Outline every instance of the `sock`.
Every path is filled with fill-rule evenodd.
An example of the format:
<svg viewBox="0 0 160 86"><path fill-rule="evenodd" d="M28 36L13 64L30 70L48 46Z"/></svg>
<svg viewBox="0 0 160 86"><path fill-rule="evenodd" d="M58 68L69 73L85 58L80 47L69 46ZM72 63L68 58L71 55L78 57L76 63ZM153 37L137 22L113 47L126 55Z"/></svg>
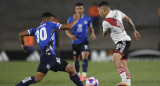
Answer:
<svg viewBox="0 0 160 86"><path fill-rule="evenodd" d="M118 70L118 74L119 73L123 83L124 80L125 81L127 81L125 69L124 67L120 67L116 70Z"/></svg>
<svg viewBox="0 0 160 86"><path fill-rule="evenodd" d="M82 72L82 77L85 76L86 78L87 73L86 72Z"/></svg>
<svg viewBox="0 0 160 86"><path fill-rule="evenodd" d="M88 59L84 59L83 62L82 66L83 68L83 72L87 72L88 66Z"/></svg>
<svg viewBox="0 0 160 86"><path fill-rule="evenodd" d="M77 73L79 72L79 68L80 66L79 61L74 61L75 68Z"/></svg>
<svg viewBox="0 0 160 86"><path fill-rule="evenodd" d="M130 79L130 73L126 73L127 80L128 79Z"/></svg>
<svg viewBox="0 0 160 86"><path fill-rule="evenodd" d="M72 76L70 76L70 79L78 86L84 86L77 74L76 74Z"/></svg>
<svg viewBox="0 0 160 86"><path fill-rule="evenodd" d="M80 72L76 73L79 75L77 76L81 76Z"/></svg>
<svg viewBox="0 0 160 86"><path fill-rule="evenodd" d="M131 86L131 82L130 75L129 73L126 74L127 78L127 84L129 84L129 86Z"/></svg>
<svg viewBox="0 0 160 86"><path fill-rule="evenodd" d="M26 78L17 84L16 86L27 86L31 84L35 83L35 81L34 77L28 77Z"/></svg>

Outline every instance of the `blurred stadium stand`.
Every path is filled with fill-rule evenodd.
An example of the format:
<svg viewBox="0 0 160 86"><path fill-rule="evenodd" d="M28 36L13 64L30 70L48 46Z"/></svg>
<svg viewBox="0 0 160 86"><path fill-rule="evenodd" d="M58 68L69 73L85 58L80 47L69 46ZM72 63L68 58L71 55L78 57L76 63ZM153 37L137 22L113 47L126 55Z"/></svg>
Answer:
<svg viewBox="0 0 160 86"><path fill-rule="evenodd" d="M40 24L41 20L41 14L44 12L49 11L53 13L61 23L65 23L67 22L67 18L73 15L74 13L74 4L78 1L76 0L46 0L40 0L36 1L30 0L21 1L17 0L2 0L0 4L0 20L1 18L0 25L0 51L5 50L13 51L17 51L22 50L20 44L18 35L20 31L34 27L36 27ZM132 38L132 43L131 50L148 49L160 50L160 30L158 27L158 15L157 11L159 6L160 6L160 0L107 0L110 2L111 8L112 9L119 9L130 17L131 17L142 37L141 41L136 41L133 37L132 32L125 22L126 29L128 33ZM105 49L110 50L114 49L114 44L112 40L110 38L108 39L103 38L101 32L102 34L102 27L99 27L94 29L98 29L100 33L96 34L97 37L95 41L90 41L91 50L92 49L97 50ZM64 51L71 50L71 41L67 36L64 31L59 31L59 47L56 48L57 51L63 50ZM85 7L85 14L88 14L88 11L93 2L96 2L98 0L79 0L79 1L84 3ZM34 49L38 49L37 45ZM103 19L101 19L100 25L101 23Z"/></svg>

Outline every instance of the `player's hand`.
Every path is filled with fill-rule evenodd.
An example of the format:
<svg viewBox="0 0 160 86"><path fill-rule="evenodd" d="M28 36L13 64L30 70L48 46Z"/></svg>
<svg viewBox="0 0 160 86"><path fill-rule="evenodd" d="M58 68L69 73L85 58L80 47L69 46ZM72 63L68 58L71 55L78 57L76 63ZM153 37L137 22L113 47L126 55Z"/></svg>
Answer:
<svg viewBox="0 0 160 86"><path fill-rule="evenodd" d="M138 31L135 30L133 33L133 34L136 39L136 40L140 40L141 36Z"/></svg>
<svg viewBox="0 0 160 86"><path fill-rule="evenodd" d="M95 40L96 38L95 34L93 32L90 36L91 39L92 37L92 40Z"/></svg>
<svg viewBox="0 0 160 86"><path fill-rule="evenodd" d="M105 38L109 37L109 33L110 35L109 31L103 31L103 37Z"/></svg>
<svg viewBox="0 0 160 86"><path fill-rule="evenodd" d="M73 16L74 20L78 20L80 18L80 14L79 13L75 13Z"/></svg>
<svg viewBox="0 0 160 86"><path fill-rule="evenodd" d="M29 47L25 45L22 45L23 50L26 52L29 50Z"/></svg>
<svg viewBox="0 0 160 86"><path fill-rule="evenodd" d="M73 41L77 40L77 39L76 35L72 35L70 36L71 40L75 40Z"/></svg>

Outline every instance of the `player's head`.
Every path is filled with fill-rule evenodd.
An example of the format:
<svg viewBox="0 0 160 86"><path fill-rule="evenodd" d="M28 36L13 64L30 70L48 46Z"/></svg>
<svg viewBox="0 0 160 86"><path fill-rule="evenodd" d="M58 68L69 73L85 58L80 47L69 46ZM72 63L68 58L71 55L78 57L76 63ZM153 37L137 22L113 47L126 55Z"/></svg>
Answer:
<svg viewBox="0 0 160 86"><path fill-rule="evenodd" d="M107 1L103 1L99 3L98 7L99 13L101 17L106 17L110 10L110 7L108 2Z"/></svg>
<svg viewBox="0 0 160 86"><path fill-rule="evenodd" d="M48 12L44 12L42 15L42 20L43 22L52 21L54 20L54 17L52 13Z"/></svg>
<svg viewBox="0 0 160 86"><path fill-rule="evenodd" d="M75 4L75 12L80 14L80 16L82 16L84 12L84 7L83 3L78 2L78 3Z"/></svg>

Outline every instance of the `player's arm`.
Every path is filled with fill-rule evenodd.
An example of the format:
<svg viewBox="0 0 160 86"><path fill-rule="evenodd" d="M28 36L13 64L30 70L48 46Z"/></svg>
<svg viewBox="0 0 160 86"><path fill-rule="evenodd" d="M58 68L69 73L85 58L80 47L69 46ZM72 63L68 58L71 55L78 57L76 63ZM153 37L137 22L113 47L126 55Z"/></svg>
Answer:
<svg viewBox="0 0 160 86"><path fill-rule="evenodd" d="M104 31L103 29L103 37L105 38L109 36L109 31Z"/></svg>
<svg viewBox="0 0 160 86"><path fill-rule="evenodd" d="M125 16L124 19L127 23L128 22L133 31L133 34L136 39L137 40L138 40L142 37L141 36L137 30L136 29L131 19L127 16Z"/></svg>
<svg viewBox="0 0 160 86"><path fill-rule="evenodd" d="M109 36L110 34L110 30L111 26L110 23L109 23L105 21L104 20L102 24L103 28L103 37L105 38Z"/></svg>
<svg viewBox="0 0 160 86"><path fill-rule="evenodd" d="M26 53L28 51L29 47L25 46L24 39L25 36L29 36L29 32L26 30L19 33L19 38L22 45L22 47Z"/></svg>
<svg viewBox="0 0 160 86"><path fill-rule="evenodd" d="M74 20L70 23L66 24L62 24L62 27L61 25L60 30L62 30L71 29L77 22L80 17L80 15L81 14L77 13L73 15Z"/></svg>
<svg viewBox="0 0 160 86"><path fill-rule="evenodd" d="M69 38L71 38L71 40L77 40L77 38L75 34L74 36L71 32L71 30L66 30L66 33Z"/></svg>
<svg viewBox="0 0 160 86"><path fill-rule="evenodd" d="M93 27L89 27L90 33L90 38L91 36L92 40L95 40L96 36L95 35L94 28Z"/></svg>

